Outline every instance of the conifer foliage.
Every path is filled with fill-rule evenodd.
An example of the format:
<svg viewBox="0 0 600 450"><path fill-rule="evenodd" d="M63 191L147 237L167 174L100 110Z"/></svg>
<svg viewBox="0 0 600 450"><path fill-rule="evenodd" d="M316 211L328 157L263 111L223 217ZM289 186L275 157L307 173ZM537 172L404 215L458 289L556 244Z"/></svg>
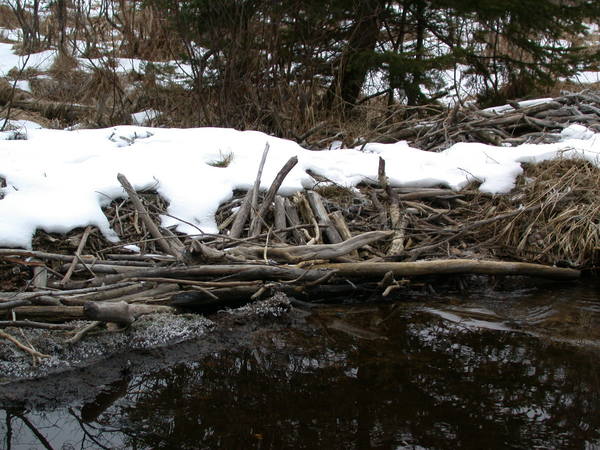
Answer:
<svg viewBox="0 0 600 450"><path fill-rule="evenodd" d="M439 73L457 68L463 76L470 77L471 85L490 101L499 101L502 96L524 96L533 86L548 83L594 64L599 56L579 45L587 30L585 23L594 23L600 16L600 2L592 0L360 0L316 0L298 1L234 0L219 2L208 0L147 0L147 4L160 8L183 43L187 59L194 64L196 86L219 86L224 93L247 83L266 88L283 83L321 83L323 87L321 105L330 109L333 105L353 106L362 100L370 75L378 74L379 83L372 95L387 95L389 102L400 101L414 105L428 102L444 93ZM244 99L243 88L237 98Z"/></svg>

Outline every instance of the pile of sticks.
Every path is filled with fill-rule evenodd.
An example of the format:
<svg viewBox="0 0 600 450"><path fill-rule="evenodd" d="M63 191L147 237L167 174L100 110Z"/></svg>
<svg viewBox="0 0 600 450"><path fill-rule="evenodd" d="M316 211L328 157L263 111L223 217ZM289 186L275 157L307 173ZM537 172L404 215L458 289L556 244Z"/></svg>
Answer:
<svg viewBox="0 0 600 450"><path fill-rule="evenodd" d="M579 185L582 172L595 183L600 175L596 167L551 167L533 175L540 183L518 182L521 192L508 196L489 196L471 186L459 192L438 188L392 188L387 179L384 160L380 160L378 181L351 190L312 173L316 187L286 198L277 194L281 184L298 161L292 157L282 168L266 192L258 192L269 149L267 145L253 187L247 192L238 192L216 212L219 234L198 233L194 236L182 236L158 226L160 214L165 214L167 204L154 192L136 193L124 175L117 176L128 198L113 202L104 212L123 242L117 246L108 242L92 227L73 231L64 237L38 232L34 240L34 250L0 249L0 300L0 337L39 358L36 351L1 329L22 327L69 331L69 342L76 342L91 330L106 323L128 326L140 316L153 313L199 312L208 313L281 293L305 302L344 298L400 298L405 290L434 278L476 274L500 276L511 275L542 277L558 280L572 280L600 258L597 250L599 237L589 237L597 217L596 198ZM501 112L455 111L443 121L433 120L424 125L387 131L399 138L413 137L420 145L433 148L485 132L494 143L515 143L538 139L552 140L554 135L538 131L517 135L516 131L534 127L557 132L573 119L599 131L600 98L588 93L570 95L530 107ZM542 224L556 227L557 220L572 221L574 214L581 223L581 202L588 204L590 229L580 226L580 234L586 236L586 256L557 268L560 258L568 259L577 252L576 234L563 247L544 241L543 233L558 242L565 233L550 233ZM85 326L71 324L71 320L88 320ZM567 171L563 177L555 177L555 170ZM565 195L546 196L548 189ZM562 219L567 204L571 216ZM538 247L537 256L526 256Z"/></svg>
<svg viewBox="0 0 600 450"><path fill-rule="evenodd" d="M557 133L573 123L579 123L595 131L600 131L600 94L588 91L570 93L539 104L523 107L517 102L511 102L508 108L493 108L480 110L473 106L465 106L457 105L454 109L436 114L428 114L426 118L419 114L412 119L399 122L389 121L378 127L369 139L375 142L396 142L400 140L408 140L418 148L435 151L442 150L457 142L480 142L496 145L519 145L525 143L544 143L553 142L558 139Z"/></svg>
<svg viewBox="0 0 600 450"><path fill-rule="evenodd" d="M169 230L159 228L152 206L163 205L158 197L137 194L123 175L117 176L129 198L105 211L125 242L147 245L145 252L132 254L106 242L90 227L59 241L77 243L77 248L69 253L28 250L0 249L0 262L6 266L24 268L31 272L28 284L10 292L0 292L0 327L29 327L55 329L73 328L69 321L81 318L92 322L80 329L73 329L70 341L76 341L91 329L106 322L127 326L143 314L188 311L204 313L244 304L279 292L303 301L366 295L379 298L401 294L414 279L429 276L454 276L469 274L534 276L568 280L579 277L579 270L522 262L506 262L476 253L473 242L481 228L512 218L523 212L523 208L465 222L459 215L486 197L474 189L458 193L445 189L391 188L385 173L385 161L380 161L379 184L351 190L327 183L324 187L306 191L287 199L276 194L281 183L297 161L292 157L281 170L266 193L258 195L261 173L269 148L264 153L254 187L221 207L217 215L221 234L179 237ZM22 348L28 347L3 331L1 335Z"/></svg>

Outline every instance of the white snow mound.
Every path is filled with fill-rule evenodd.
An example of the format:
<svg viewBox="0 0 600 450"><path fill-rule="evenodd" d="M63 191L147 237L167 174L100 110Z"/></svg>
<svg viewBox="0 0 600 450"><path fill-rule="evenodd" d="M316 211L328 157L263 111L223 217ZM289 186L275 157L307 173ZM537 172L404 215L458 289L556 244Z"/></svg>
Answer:
<svg viewBox="0 0 600 450"><path fill-rule="evenodd" d="M524 145L512 148L496 147L477 143L458 144L440 153L422 151L411 147L405 142L393 144L368 144L364 148L309 151L292 142L258 132L213 128L183 129L163 129L134 126L121 126L105 129L67 131L27 128L27 140L0 140L0 175L7 183L0 193L0 246L31 248L31 239L37 229L64 233L74 228L95 225L111 241L119 240L100 209L114 199L126 196L117 179L117 173L123 173L137 190L153 188L169 202L168 212L162 218L162 226L176 226L178 231L189 234L217 233L214 216L219 204L230 199L234 189L249 189L253 184L265 145L269 142L270 148L262 178L261 189L267 189L280 169L290 157L297 155L299 162L284 181L279 193L286 195L314 186L314 180L305 171L309 169L343 186L351 187L361 182L377 180L378 157L386 159L386 170L393 186L443 186L459 190L474 180L481 182L480 190L492 193L504 193L511 190L524 162L537 162L562 157L582 157L597 164L600 160L600 138L589 130L571 126L563 131L561 143L541 145ZM221 169L210 164L231 157L229 166Z"/></svg>

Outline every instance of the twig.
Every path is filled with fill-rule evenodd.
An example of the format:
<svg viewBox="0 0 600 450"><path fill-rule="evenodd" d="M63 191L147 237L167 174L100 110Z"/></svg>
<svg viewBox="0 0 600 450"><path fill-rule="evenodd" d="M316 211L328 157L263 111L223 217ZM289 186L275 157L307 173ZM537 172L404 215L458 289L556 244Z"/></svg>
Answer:
<svg viewBox="0 0 600 450"><path fill-rule="evenodd" d="M163 236L158 227L151 218L147 210L144 206L132 185L130 184L125 175L118 173L117 178L118 180L127 193L134 207L139 214L142 220L148 229L150 233L158 242L161 247L165 252L174 256L179 260L182 259L184 247L179 240L174 239L169 242Z"/></svg>
<svg viewBox="0 0 600 450"><path fill-rule="evenodd" d="M31 348L26 346L19 341L17 339L1 330L0 331L0 337L10 341L22 350L28 353L34 357L43 358L48 358L51 356L39 352Z"/></svg>
<svg viewBox="0 0 600 450"><path fill-rule="evenodd" d="M100 321L94 321L82 328L72 337L66 340L65 343L70 344L74 344L80 341L88 332L97 327L103 323Z"/></svg>
<svg viewBox="0 0 600 450"><path fill-rule="evenodd" d="M64 285L65 283L69 281L74 271L77 264L78 258L84 265L83 259L82 261L80 257L83 249L92 230L92 226L87 226L83 234L71 263L67 271L67 272L63 278L60 283Z"/></svg>

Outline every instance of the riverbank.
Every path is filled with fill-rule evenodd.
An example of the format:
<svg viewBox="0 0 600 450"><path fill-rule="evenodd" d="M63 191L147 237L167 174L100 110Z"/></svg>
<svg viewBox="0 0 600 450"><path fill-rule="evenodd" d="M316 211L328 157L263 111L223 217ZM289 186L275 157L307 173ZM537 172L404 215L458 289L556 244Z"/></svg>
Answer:
<svg viewBox="0 0 600 450"><path fill-rule="evenodd" d="M210 316L216 327L200 337L174 345L114 355L92 365L44 377L0 386L0 429L16 447L46 438L53 446L91 442L111 448L176 446L200 448L265 447L336 447L341 437L350 449L362 439L401 446L481 448L493 440L512 447L591 447L599 440L597 418L597 375L599 307L596 284L582 282L528 286L525 279L515 279L491 289L483 281L466 292L448 286L438 295L423 291L404 296L403 301L322 305L302 310L306 305L296 305L280 316L249 316L249 320L230 314ZM227 326L219 326L220 319L228 320Z"/></svg>
<svg viewBox="0 0 600 450"><path fill-rule="evenodd" d="M354 149L308 151L293 143L259 133L214 129L168 130L137 127L72 131L32 130L24 141L7 141L3 150L12 162L4 168L5 185L1 202L0 242L17 248L0 248L0 331L5 352L24 352L32 362L53 357L52 352L42 352L17 330L63 330L65 344L90 339L97 329L134 326L142 317L188 313L203 314L240 306L279 294L305 302L320 302L346 298L386 301L401 300L416 289L435 292L440 281L453 283L468 292L467 276L486 275L492 285L496 278L520 276L570 281L595 275L600 257L599 203L596 195L600 182L596 128L600 128L600 116L593 114L594 94L579 94L481 112L496 135L521 132L522 141L497 142L502 146L462 143L438 153L418 150L405 144L370 144ZM485 126L468 114L454 113L453 131ZM528 128L544 119L563 131L532 136ZM587 127L570 123L575 110L588 113ZM435 120L426 132L438 137L437 129L444 123ZM55 154L39 151L50 138ZM526 144L530 138L552 143ZM206 138L201 149L196 148L198 138ZM181 167L186 157L195 162Z"/></svg>

